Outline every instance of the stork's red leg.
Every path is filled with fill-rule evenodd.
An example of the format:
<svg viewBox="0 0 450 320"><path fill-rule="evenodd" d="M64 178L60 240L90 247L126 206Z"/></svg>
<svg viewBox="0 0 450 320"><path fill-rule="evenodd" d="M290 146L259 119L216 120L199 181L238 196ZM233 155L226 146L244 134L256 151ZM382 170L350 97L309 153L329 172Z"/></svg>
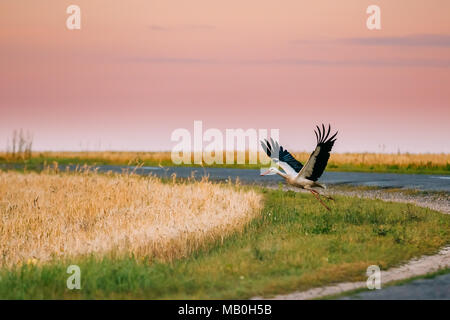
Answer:
<svg viewBox="0 0 450 320"><path fill-rule="evenodd" d="M331 211L331 210L320 198L320 196L319 196L317 191L310 189L308 189L325 208L329 211Z"/></svg>

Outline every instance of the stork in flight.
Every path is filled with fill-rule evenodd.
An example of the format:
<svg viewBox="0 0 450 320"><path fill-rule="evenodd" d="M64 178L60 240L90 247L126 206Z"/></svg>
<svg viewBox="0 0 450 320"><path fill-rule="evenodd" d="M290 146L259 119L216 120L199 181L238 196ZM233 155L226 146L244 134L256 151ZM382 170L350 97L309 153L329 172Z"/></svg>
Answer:
<svg viewBox="0 0 450 320"><path fill-rule="evenodd" d="M320 202L327 210L331 211L329 207L320 199L320 193L313 189L314 187L323 188L327 188L322 184L316 182L321 176L324 171L330 156L330 152L336 140L337 132L329 138L331 128L329 124L327 132L325 127L322 123L322 129L316 126L318 132L314 131L317 141L316 149L313 151L305 165L296 160L290 153L271 138L270 141L266 140L261 142L263 149L266 153L278 166L282 168L284 172L280 171L275 166L260 175L272 175L277 174L284 178L288 184L301 189L309 190ZM335 199L324 195L323 196L331 200Z"/></svg>

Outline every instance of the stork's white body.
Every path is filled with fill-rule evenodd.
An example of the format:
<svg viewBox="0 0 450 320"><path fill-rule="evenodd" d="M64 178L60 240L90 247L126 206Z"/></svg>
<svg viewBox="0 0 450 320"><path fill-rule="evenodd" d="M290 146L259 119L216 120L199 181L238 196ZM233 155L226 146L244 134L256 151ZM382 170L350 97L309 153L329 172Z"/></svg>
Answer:
<svg viewBox="0 0 450 320"><path fill-rule="evenodd" d="M304 189L308 189L317 187L318 188L325 188L323 189L327 188L323 185L314 181L309 180L304 178L294 178L288 177L286 180L288 184L289 184L296 187Z"/></svg>
<svg viewBox="0 0 450 320"><path fill-rule="evenodd" d="M318 188L326 188L325 185L318 183L315 181L310 180L303 177L298 174L293 175L282 172L276 168L275 167L271 167L266 174L262 174L264 175L269 174L277 174L284 178L285 180L288 184L298 188L305 189L309 189L317 187Z"/></svg>

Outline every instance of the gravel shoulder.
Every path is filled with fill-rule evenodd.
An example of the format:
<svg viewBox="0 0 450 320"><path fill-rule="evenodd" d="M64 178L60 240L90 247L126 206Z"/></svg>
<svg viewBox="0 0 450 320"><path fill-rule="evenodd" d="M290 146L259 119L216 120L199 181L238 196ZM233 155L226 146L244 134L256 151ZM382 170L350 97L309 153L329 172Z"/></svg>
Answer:
<svg viewBox="0 0 450 320"><path fill-rule="evenodd" d="M328 191L329 194L337 194L355 197L374 199L379 199L379 200L414 204L418 206L438 211L446 214L450 214L450 193L444 192L422 192L410 190L396 189L367 189L355 187L356 188L340 187L331 187Z"/></svg>

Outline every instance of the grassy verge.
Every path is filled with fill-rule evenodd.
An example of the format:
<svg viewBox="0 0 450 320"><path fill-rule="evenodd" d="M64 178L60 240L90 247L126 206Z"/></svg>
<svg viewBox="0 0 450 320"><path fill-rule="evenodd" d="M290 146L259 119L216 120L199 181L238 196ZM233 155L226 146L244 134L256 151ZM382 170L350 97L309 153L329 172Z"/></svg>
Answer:
<svg viewBox="0 0 450 320"><path fill-rule="evenodd" d="M203 249L186 258L167 263L145 259L137 261L133 258L101 259L91 256L64 261L58 260L42 266L26 265L10 270L0 270L0 299L32 298L36 299L75 298L146 298L150 299L241 298L303 290L336 282L364 280L367 266L376 264L385 269L417 256L434 253L442 246L450 242L450 216L426 209L406 204L388 203L376 200L364 200L340 196L336 197L337 202L331 205L333 210L330 214L310 195L292 192L259 189L265 196L265 206L261 216L250 223L242 233L234 234ZM66 289L67 268L71 263L81 267L81 290L70 290Z"/></svg>

